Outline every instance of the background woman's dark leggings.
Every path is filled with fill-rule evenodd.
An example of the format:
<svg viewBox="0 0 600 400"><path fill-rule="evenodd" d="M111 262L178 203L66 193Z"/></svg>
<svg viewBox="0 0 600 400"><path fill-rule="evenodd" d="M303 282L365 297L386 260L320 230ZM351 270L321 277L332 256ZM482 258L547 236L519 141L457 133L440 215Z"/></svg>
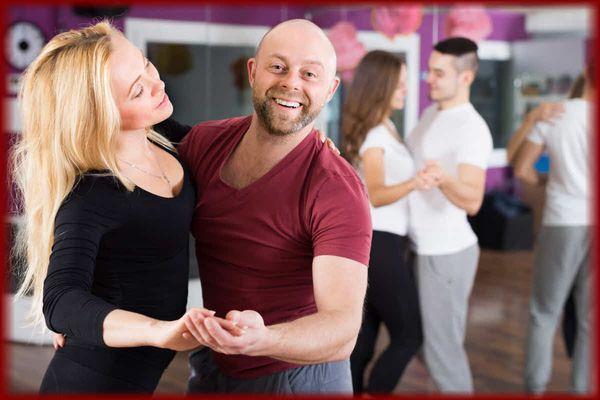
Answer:
<svg viewBox="0 0 600 400"><path fill-rule="evenodd" d="M374 230L373 234L368 275L369 284L367 290L363 320L355 348L350 358L354 392L389 393L394 389L405 368L422 344L422 331L417 288L412 267L412 257L409 257L409 243L407 237ZM364 369L373 356L375 343L381 322L385 324L390 334L390 343L375 363L368 380L368 387L363 387Z"/></svg>

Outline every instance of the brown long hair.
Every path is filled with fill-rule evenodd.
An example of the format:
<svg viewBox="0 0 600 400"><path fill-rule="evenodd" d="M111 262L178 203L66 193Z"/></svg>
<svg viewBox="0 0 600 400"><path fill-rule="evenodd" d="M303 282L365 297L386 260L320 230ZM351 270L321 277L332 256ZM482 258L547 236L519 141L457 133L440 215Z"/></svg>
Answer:
<svg viewBox="0 0 600 400"><path fill-rule="evenodd" d="M341 130L343 136L342 141L342 154L353 165L357 167L359 163L359 150L368 132L383 121L386 116L391 112L391 101L396 88L404 61L401 56L383 50L373 50L364 56L357 67L343 106Z"/></svg>

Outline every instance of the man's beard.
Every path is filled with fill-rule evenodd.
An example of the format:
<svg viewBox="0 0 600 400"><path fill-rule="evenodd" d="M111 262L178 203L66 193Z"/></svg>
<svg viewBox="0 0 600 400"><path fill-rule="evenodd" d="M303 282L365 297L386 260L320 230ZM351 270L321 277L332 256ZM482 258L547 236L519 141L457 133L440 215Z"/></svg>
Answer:
<svg viewBox="0 0 600 400"><path fill-rule="evenodd" d="M260 122L269 133L276 136L285 136L299 131L312 122L318 115L322 108L314 109L310 109L311 103L304 97L298 100L296 96L287 95L283 92L272 91L268 89L266 95L261 99L253 92L253 105ZM271 99L275 97L301 102L300 114L295 119L283 119L275 115L273 108L276 107L271 104Z"/></svg>

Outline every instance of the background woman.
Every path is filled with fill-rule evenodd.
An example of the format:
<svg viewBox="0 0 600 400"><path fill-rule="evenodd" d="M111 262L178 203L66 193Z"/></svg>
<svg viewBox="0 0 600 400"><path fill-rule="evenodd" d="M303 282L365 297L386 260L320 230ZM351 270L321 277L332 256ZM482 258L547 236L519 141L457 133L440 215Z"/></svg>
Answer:
<svg viewBox="0 0 600 400"><path fill-rule="evenodd" d="M402 59L395 55L381 50L375 50L367 53L358 66L344 104L342 124L343 142L343 154L359 171L365 182L371 204L373 235L368 276L369 282L366 296L363 322L351 360L354 392L390 392L394 389L406 366L421 346L422 336L417 289L408 256L409 244L407 235L408 225L408 207L406 195L425 184L424 175L416 177L411 157L390 117L391 111L403 108L406 91L406 67ZM375 363L369 378L367 388L363 383L364 369L373 356L375 342L381 321L385 324L390 334L390 343Z"/></svg>

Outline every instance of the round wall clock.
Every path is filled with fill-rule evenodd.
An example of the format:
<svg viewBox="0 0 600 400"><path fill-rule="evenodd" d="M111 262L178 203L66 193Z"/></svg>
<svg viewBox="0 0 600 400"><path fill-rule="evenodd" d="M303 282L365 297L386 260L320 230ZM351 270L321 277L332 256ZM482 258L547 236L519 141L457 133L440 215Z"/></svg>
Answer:
<svg viewBox="0 0 600 400"><path fill-rule="evenodd" d="M24 70L37 56L43 47L46 41L45 37L42 31L36 24L25 21L17 21L8 26L5 35L5 56L10 66L20 71Z"/></svg>

